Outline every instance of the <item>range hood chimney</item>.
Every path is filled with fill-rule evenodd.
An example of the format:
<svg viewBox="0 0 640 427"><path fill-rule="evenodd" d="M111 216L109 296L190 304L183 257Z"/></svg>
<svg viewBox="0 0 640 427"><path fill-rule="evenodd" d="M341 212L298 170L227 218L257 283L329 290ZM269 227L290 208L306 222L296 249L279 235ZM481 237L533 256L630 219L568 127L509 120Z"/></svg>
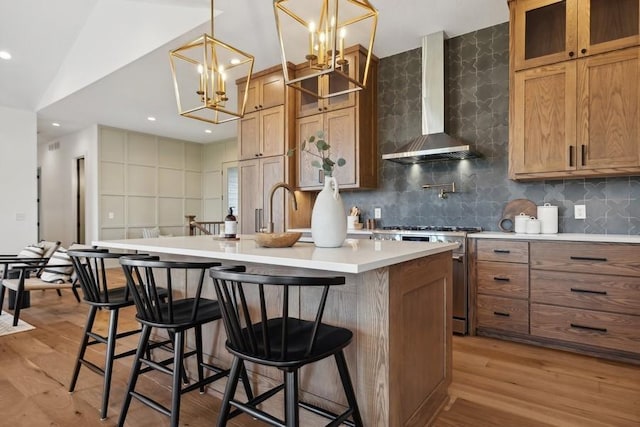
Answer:
<svg viewBox="0 0 640 427"><path fill-rule="evenodd" d="M465 159L479 157L466 142L455 139L444 132L444 32L440 31L423 37L422 44L422 135L412 140L405 145L399 148L396 152L382 155L382 159L408 164L438 160Z"/></svg>

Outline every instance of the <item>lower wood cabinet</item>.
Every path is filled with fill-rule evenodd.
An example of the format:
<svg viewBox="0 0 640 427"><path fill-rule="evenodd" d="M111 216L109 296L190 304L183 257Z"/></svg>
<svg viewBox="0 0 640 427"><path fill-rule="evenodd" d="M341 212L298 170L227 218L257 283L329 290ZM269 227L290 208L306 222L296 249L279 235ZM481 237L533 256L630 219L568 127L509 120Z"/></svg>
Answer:
<svg viewBox="0 0 640 427"><path fill-rule="evenodd" d="M472 293L471 301L475 301L472 329L479 334L527 342L640 364L640 245L633 244L611 243L489 240L478 239L470 245Z"/></svg>
<svg viewBox="0 0 640 427"><path fill-rule="evenodd" d="M267 226L269 219L269 191L274 184L285 180L285 161L284 156L275 156L260 159L239 161L240 198L239 225L240 234L252 234ZM284 231L285 212L284 191L279 191L274 194L273 203L274 231L279 232Z"/></svg>

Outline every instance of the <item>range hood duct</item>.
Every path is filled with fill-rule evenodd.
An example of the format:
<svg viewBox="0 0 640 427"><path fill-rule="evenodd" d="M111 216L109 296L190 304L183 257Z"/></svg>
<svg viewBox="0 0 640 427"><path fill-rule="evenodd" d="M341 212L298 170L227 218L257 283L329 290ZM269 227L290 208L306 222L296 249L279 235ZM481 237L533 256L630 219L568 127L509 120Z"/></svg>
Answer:
<svg viewBox="0 0 640 427"><path fill-rule="evenodd" d="M422 135L410 141L395 152L383 155L382 159L394 161L400 163L409 164L439 160L466 159L480 157L468 144L450 136L444 132L444 32L440 31L423 37L422 44Z"/></svg>

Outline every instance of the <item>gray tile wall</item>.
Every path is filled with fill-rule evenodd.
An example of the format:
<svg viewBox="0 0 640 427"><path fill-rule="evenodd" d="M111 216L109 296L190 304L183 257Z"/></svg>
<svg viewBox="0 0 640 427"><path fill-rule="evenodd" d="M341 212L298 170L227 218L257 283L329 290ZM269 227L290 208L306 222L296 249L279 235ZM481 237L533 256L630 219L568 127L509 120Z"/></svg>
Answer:
<svg viewBox="0 0 640 427"><path fill-rule="evenodd" d="M540 205L546 202L559 206L559 232L623 234L640 235L640 177L564 180L518 183L508 179L508 22L447 40L446 44L447 78L447 129L449 133L473 144L484 155L481 159L402 165L387 161L380 162L378 190L342 192L346 208L354 205L361 208L364 219L373 217L373 207L382 207L382 224L480 226L486 230L497 230L503 207L508 200L526 198ZM379 108L378 112L379 130L378 140L380 154L391 152L421 132L421 48L381 59L379 67ZM422 190L421 185L427 183L450 183L454 181L459 191L444 200L437 198L438 190ZM586 204L587 220L573 219L574 204Z"/></svg>

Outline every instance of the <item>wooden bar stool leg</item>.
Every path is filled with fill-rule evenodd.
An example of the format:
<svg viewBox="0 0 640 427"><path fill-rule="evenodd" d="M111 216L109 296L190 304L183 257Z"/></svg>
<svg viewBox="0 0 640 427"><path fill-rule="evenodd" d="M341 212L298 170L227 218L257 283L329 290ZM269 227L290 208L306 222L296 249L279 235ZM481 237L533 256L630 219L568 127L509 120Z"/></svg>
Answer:
<svg viewBox="0 0 640 427"><path fill-rule="evenodd" d="M355 394L348 370L343 350L341 350L335 354L335 358L345 393L349 405L353 412L352 415L356 427L363 427L363 422L359 410Z"/></svg>
<svg viewBox="0 0 640 427"><path fill-rule="evenodd" d="M131 393L135 390L135 388L142 362L141 359L147 348L152 328L147 325L143 325L137 350L135 356L128 385L118 423L118 427L123 427L132 397Z"/></svg>
<svg viewBox="0 0 640 427"><path fill-rule="evenodd" d="M298 385L298 372L297 369L292 371L285 371L284 375L285 377L285 423L287 427L295 427L299 426Z"/></svg>
<svg viewBox="0 0 640 427"><path fill-rule="evenodd" d="M88 315L83 334L83 338L78 354L71 382L69 388L69 392L74 392L81 366L81 362L84 358L90 337L89 334L92 330L97 310L96 306L90 306Z"/></svg>
<svg viewBox="0 0 640 427"><path fill-rule="evenodd" d="M229 416L230 408L230 402L235 394L237 385L241 370L244 370L244 365L241 359L236 356L234 356L228 379L219 414L217 423L217 427L225 427Z"/></svg>
<svg viewBox="0 0 640 427"><path fill-rule="evenodd" d="M107 346L105 358L104 378L101 415L101 420L105 420L107 416L108 406L111 384L115 351L116 343L117 327L119 310L115 309L110 311L110 318L107 339Z"/></svg>
<svg viewBox="0 0 640 427"><path fill-rule="evenodd" d="M180 412L181 382L182 373L184 368L183 366L184 350L184 332L180 331L175 332L174 347L173 377L172 386L171 418L170 425L173 427L178 427L179 417Z"/></svg>
<svg viewBox="0 0 640 427"><path fill-rule="evenodd" d="M198 372L198 382L202 383L204 376L204 370L203 366L204 360L203 361L202 338L202 329L201 325L197 325L194 329L195 329L196 348L197 368ZM204 394L205 390L204 385L200 385L199 390L200 394Z"/></svg>

